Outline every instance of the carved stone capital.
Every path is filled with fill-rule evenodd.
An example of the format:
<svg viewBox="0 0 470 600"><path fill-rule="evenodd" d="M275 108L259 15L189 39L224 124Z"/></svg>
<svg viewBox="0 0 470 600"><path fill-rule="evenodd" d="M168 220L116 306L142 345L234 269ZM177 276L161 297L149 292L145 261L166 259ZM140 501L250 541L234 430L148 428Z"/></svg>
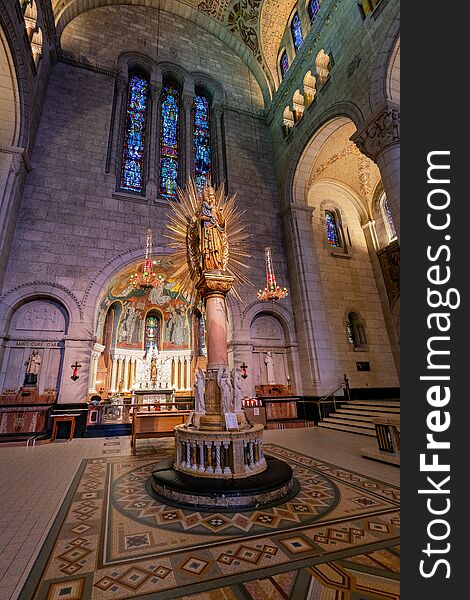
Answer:
<svg viewBox="0 0 470 600"><path fill-rule="evenodd" d="M219 295L225 296L230 290L234 281L233 277L222 272L212 271L205 271L196 286L201 296L207 298L208 296Z"/></svg>
<svg viewBox="0 0 470 600"><path fill-rule="evenodd" d="M358 130L350 139L354 142L361 152L374 161L387 148L400 143L400 114L398 106L390 104L383 108L370 119L361 130Z"/></svg>

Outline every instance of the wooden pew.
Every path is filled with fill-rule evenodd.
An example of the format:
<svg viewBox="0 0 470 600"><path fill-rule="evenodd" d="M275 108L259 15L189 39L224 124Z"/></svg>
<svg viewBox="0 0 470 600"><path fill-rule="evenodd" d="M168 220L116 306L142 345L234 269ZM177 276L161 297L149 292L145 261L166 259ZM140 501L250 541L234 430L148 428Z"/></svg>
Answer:
<svg viewBox="0 0 470 600"><path fill-rule="evenodd" d="M132 453L136 455L136 443L137 439L166 437L174 435L174 426L185 423L188 416L191 411L188 410L180 411L134 412L132 419L131 442Z"/></svg>

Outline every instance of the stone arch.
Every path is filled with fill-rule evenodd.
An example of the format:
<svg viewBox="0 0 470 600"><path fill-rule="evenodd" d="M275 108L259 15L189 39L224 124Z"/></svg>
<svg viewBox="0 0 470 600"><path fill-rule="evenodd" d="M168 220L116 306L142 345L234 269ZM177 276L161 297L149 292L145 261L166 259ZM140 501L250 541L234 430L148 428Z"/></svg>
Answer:
<svg viewBox="0 0 470 600"><path fill-rule="evenodd" d="M13 315L20 306L33 299L44 298L48 298L63 305L68 313L68 334L77 333L82 323L82 310L78 301L69 290L52 284L42 283L35 284L27 284L14 289L4 295L0 300L0 321L3 325L2 335L6 335Z"/></svg>
<svg viewBox="0 0 470 600"><path fill-rule="evenodd" d="M146 55L140 52L125 51L119 55L116 61L116 65L127 81L129 74L136 71L141 72L148 77L149 80L152 80L156 71L156 65L153 59Z"/></svg>
<svg viewBox="0 0 470 600"><path fill-rule="evenodd" d="M307 128L301 139L293 156L286 178L284 202L302 205L308 205L307 198L309 183L309 168L320 149L327 139L338 129L351 120L358 129L364 119L361 112L356 105L344 102L333 106L317 119L307 123Z"/></svg>
<svg viewBox="0 0 470 600"><path fill-rule="evenodd" d="M373 75L370 82L369 92L370 96L370 109L373 114L388 100L393 100L390 96L389 81L390 66L394 64L395 68L394 75L399 75L395 69L400 65L396 61L396 57L399 57L400 43L400 35L399 33L400 23L398 16L388 29L383 41L382 46L378 52L375 64L371 72Z"/></svg>
<svg viewBox="0 0 470 600"><path fill-rule="evenodd" d="M2 117L0 123L0 146L8 147L18 145L21 115L17 74L15 66L14 57L0 21L0 87L2 90Z"/></svg>
<svg viewBox="0 0 470 600"><path fill-rule="evenodd" d="M308 192L308 196L315 192L315 188L327 187L334 190L341 200L348 202L350 204L356 209L361 226L366 224L369 219L366 209L358 197L356 192L348 185L346 183L331 179L323 179L315 183L311 184ZM320 203L320 208L323 208L323 205L329 204L343 212L341 208L341 202L333 200L326 200ZM347 220L345 216L342 216L343 222L347 225Z"/></svg>
<svg viewBox="0 0 470 600"><path fill-rule="evenodd" d="M255 57L242 40L233 35L223 24L198 10L177 0L136 0L132 2L123 0L69 0L56 16L55 20L57 36L59 40L66 26L76 17L82 13L91 9L113 5L129 4L141 6L147 6L174 14L190 21L202 27L210 32L233 50L236 55L247 65L259 84L266 104L271 100L272 92L267 75L257 61Z"/></svg>
<svg viewBox="0 0 470 600"><path fill-rule="evenodd" d="M174 63L168 62L164 62L158 64L156 68L156 76L157 82L162 83L164 80L169 79L173 80L180 88L182 92L186 83L187 86L188 73L185 69L178 65Z"/></svg>
<svg viewBox="0 0 470 600"><path fill-rule="evenodd" d="M316 78L309 69L305 75L303 79L303 86L304 102L306 107L310 106L310 105L314 100L316 96Z"/></svg>
<svg viewBox="0 0 470 600"><path fill-rule="evenodd" d="M207 93L211 99L212 104L212 108L217 105L220 105L223 101L225 97L225 91L219 82L212 77L202 72L191 72L188 77L185 83L190 86L194 91L198 88L201 89Z"/></svg>
<svg viewBox="0 0 470 600"><path fill-rule="evenodd" d="M109 261L103 268L85 292L83 303L84 309L84 316L87 322L91 325L95 323L99 308L99 301L104 293L106 287L111 279L121 271L123 271L133 263L143 259L143 254L142 247L140 246L132 250L125 252ZM170 250L165 246L154 246L152 249L152 254L170 254Z"/></svg>

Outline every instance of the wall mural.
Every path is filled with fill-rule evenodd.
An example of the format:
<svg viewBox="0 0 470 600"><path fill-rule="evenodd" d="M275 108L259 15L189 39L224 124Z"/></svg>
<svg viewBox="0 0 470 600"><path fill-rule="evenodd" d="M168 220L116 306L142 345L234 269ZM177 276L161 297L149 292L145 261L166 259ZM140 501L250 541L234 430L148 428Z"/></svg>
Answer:
<svg viewBox="0 0 470 600"><path fill-rule="evenodd" d="M126 270L114 281L105 294L100 304L95 335L98 340L103 340L103 328L109 308L113 305L115 309L115 318L113 338L116 348L144 350L145 332L145 320L148 314L157 315L161 318L159 346L160 350L182 350L190 347L190 327L188 311L189 307L186 295L179 287L177 283L169 278L168 273L171 263L169 259L163 258L156 261L155 269L159 277L159 284L155 287L148 289L135 288L129 282L129 277L135 270L135 266Z"/></svg>

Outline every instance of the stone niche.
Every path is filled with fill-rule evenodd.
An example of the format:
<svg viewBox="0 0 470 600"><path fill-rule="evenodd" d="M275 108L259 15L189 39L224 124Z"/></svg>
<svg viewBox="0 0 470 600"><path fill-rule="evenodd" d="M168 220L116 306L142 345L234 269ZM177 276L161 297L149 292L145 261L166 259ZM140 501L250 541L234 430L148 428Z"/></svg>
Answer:
<svg viewBox="0 0 470 600"><path fill-rule="evenodd" d="M55 401L59 387L62 368L64 339L68 323L67 314L64 308L53 300L39 299L30 301L20 306L13 315L10 325L0 376L1 403L47 403ZM24 387L26 364L33 349L37 349L41 358L41 362L36 386Z"/></svg>
<svg viewBox="0 0 470 600"><path fill-rule="evenodd" d="M255 388L261 385L276 384L287 385L289 382L289 358L287 354L285 336L283 328L281 324L275 317L265 314L261 314L252 321L250 332L252 347L252 357L253 381ZM274 371L276 381L269 381L267 367L265 360L268 352L270 352L274 363Z"/></svg>

